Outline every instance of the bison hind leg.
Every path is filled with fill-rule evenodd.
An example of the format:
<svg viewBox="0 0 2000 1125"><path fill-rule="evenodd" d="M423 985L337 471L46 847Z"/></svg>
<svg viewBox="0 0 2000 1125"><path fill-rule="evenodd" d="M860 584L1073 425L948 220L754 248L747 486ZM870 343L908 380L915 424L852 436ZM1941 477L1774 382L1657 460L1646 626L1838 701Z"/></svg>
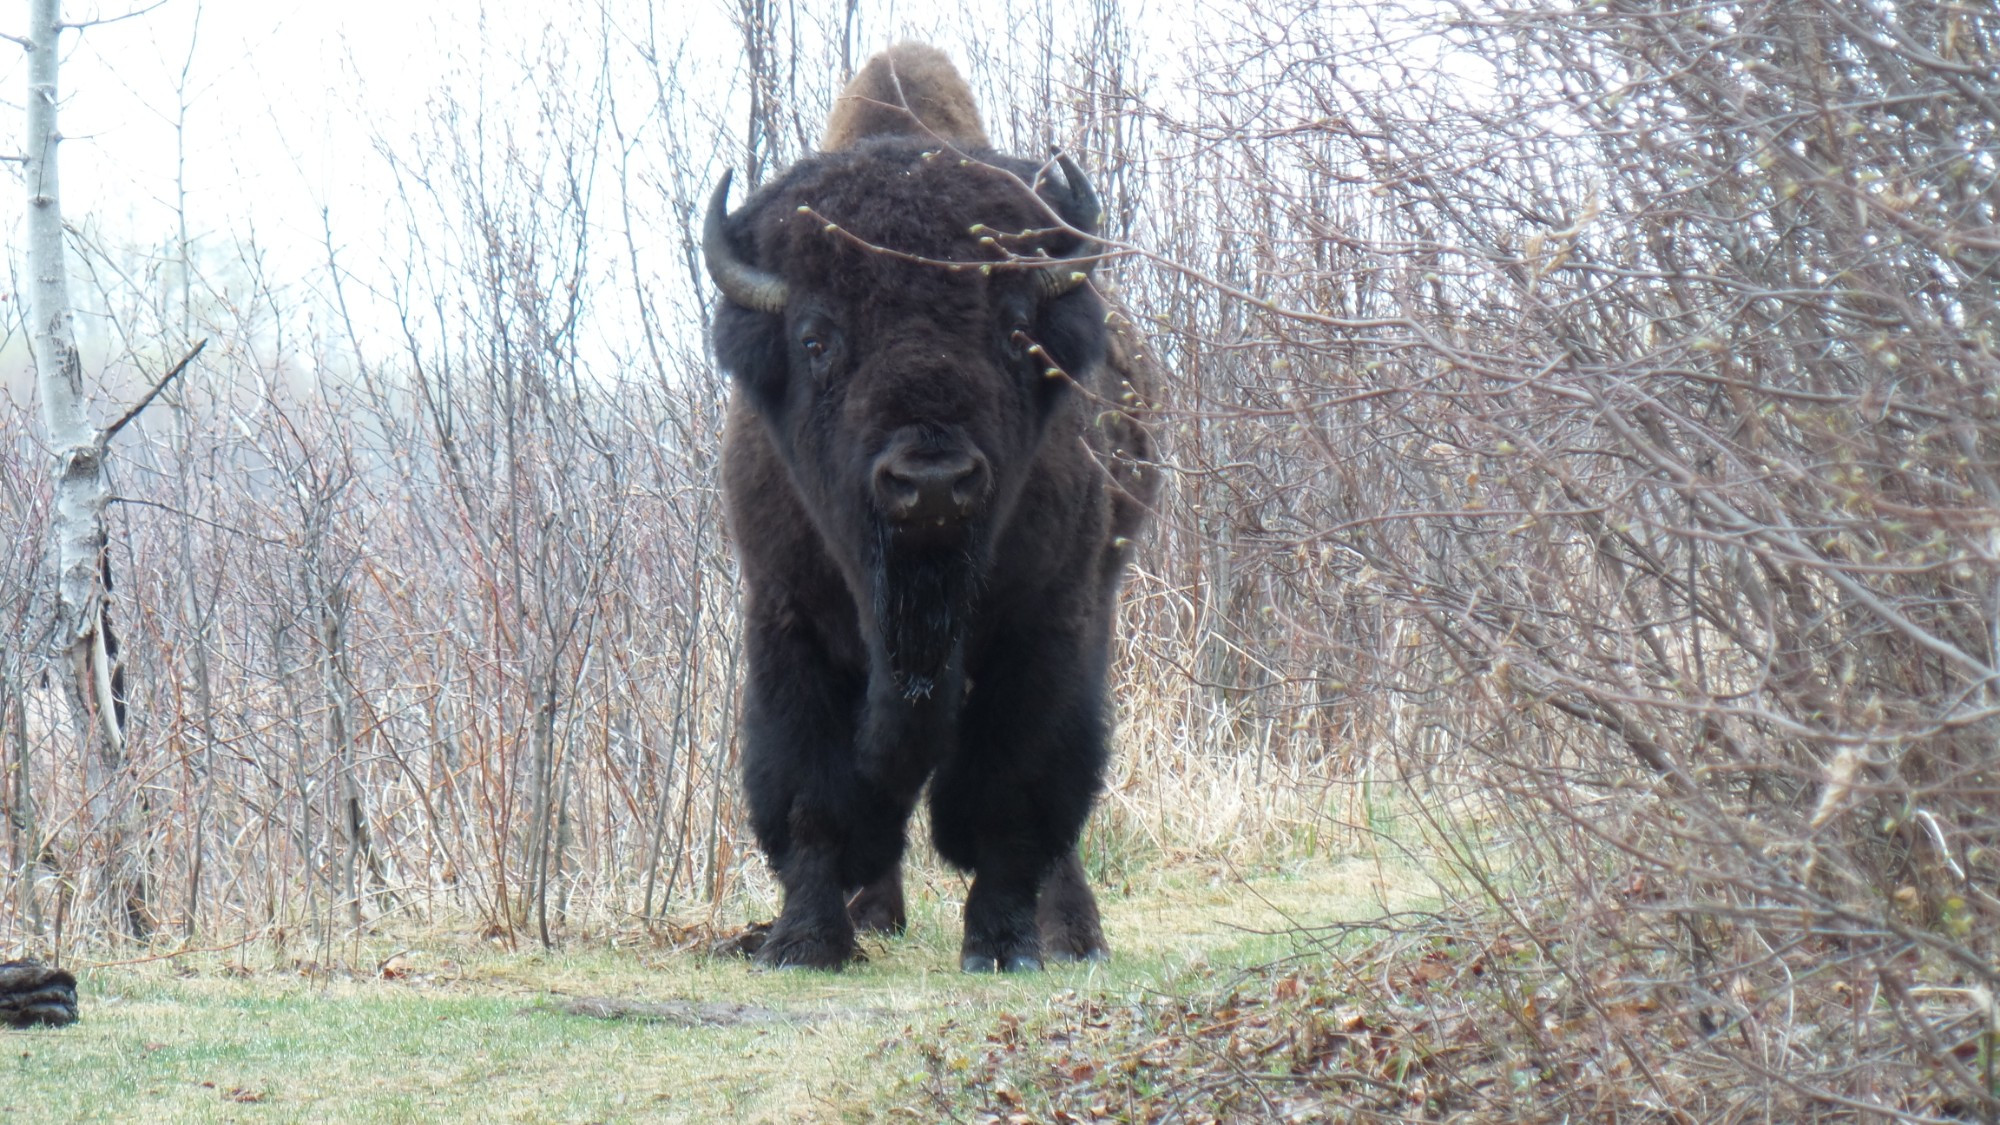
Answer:
<svg viewBox="0 0 2000 1125"><path fill-rule="evenodd" d="M1077 853L1073 850L1059 861L1044 884L1038 901L1036 920L1045 956L1052 962L1101 962L1109 960L1109 949L1102 931L1099 910Z"/></svg>
<svg viewBox="0 0 2000 1125"><path fill-rule="evenodd" d="M865 885L848 901L847 908L851 923L858 931L902 935L907 929L907 913L900 864L894 865L881 877Z"/></svg>

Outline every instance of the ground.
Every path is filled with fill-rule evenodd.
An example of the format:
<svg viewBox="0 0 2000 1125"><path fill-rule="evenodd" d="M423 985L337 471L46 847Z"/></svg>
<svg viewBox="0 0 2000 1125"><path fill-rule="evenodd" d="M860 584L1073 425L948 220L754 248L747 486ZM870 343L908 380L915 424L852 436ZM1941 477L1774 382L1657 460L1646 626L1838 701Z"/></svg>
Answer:
<svg viewBox="0 0 2000 1125"><path fill-rule="evenodd" d="M745 961L622 938L577 938L550 952L510 952L463 932L374 937L339 950L331 967L265 946L96 969L80 963L83 1021L67 1029L0 1034L0 1121L531 1121L535 1122L936 1120L937 1071L973 1057L999 1027L1016 1036L1069 1017L1076 1004L1148 995L1207 967L1256 966L1297 951L1296 928L1371 918L1421 898L1422 882L1380 860L1304 860L1251 872L1193 859L1160 864L1102 892L1112 962L1017 976L970 976L954 971L961 885L947 875L914 881L910 935L866 944L869 961L839 974L753 971Z"/></svg>

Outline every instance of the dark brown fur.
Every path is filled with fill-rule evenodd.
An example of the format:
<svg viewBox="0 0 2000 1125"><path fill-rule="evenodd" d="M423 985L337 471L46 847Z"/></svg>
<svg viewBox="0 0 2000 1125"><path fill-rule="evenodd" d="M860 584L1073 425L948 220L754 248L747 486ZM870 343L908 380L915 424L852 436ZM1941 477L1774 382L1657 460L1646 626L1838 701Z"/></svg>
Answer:
<svg viewBox="0 0 2000 1125"><path fill-rule="evenodd" d="M786 906L758 955L766 964L835 967L854 956L853 926L899 930L906 920L897 866L912 805L928 782L934 841L945 858L976 873L966 907L966 968L1031 968L1043 959L1103 956L1097 911L1074 848L1107 761L1105 681L1119 578L1156 489L1148 437L1134 416L1152 397L1155 366L1088 285L1050 293L1029 264L1086 253L1090 244L1051 225L1048 208L1081 207L1079 190L1042 166L988 151L963 82L937 52L906 43L869 63L829 125L828 152L794 166L727 219L728 254L782 287L782 305L718 305L715 352L735 383L724 448L724 488L742 565L746 613L745 786L754 829L786 888ZM882 465L977 462L978 492L948 525L897 523L883 506ZM888 73L918 113L876 114Z"/></svg>
<svg viewBox="0 0 2000 1125"><path fill-rule="evenodd" d="M41 1025L61 1027L74 1022L78 1015L75 977L68 971L49 967L30 960L0 961L0 1025L18 1029Z"/></svg>

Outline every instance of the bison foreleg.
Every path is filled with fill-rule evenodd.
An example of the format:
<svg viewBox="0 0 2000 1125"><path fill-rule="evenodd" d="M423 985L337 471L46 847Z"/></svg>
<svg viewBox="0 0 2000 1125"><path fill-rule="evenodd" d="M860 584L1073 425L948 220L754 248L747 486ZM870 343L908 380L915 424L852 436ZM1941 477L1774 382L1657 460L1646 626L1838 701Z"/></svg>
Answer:
<svg viewBox="0 0 2000 1125"><path fill-rule="evenodd" d="M859 874L860 889L847 901L848 916L856 929L891 934L903 934L908 921L899 862L903 827L925 781L939 759L949 754L956 741L956 720L963 696L962 656L955 652L926 695L911 699L902 689L883 651L873 653L868 704L856 746L856 784L873 797L881 824L894 824L896 850L879 875L868 869L885 858L881 850L856 849L846 870L850 876Z"/></svg>
<svg viewBox="0 0 2000 1125"><path fill-rule="evenodd" d="M857 924L873 929L900 928L902 905L899 866L910 802L883 792L851 774L828 779L823 789L802 791L795 799L788 849L777 870L786 895L783 910L758 958L767 965L835 968L856 955L855 934ZM874 892L875 913L851 918L845 888L863 885L862 899Z"/></svg>
<svg viewBox="0 0 2000 1125"><path fill-rule="evenodd" d="M1069 960L1103 950L1093 903L1075 859L1075 846L1099 787L1106 757L1103 631L1055 616L1053 624L1036 622L1012 632L998 631L989 641L960 723L960 748L940 766L931 786L932 832L941 855L975 875L966 903L962 966L969 971L1037 969L1047 954ZM1045 883L1053 883L1049 903L1051 945L1045 950L1039 909Z"/></svg>
<svg viewBox="0 0 2000 1125"><path fill-rule="evenodd" d="M757 962L770 967L797 967L838 969L856 955L855 931L849 920L837 878L837 859L832 848L796 845L779 875L785 890L784 908L757 955Z"/></svg>
<svg viewBox="0 0 2000 1125"><path fill-rule="evenodd" d="M966 972L1033 971L1043 968L1041 941L1035 923L1035 906L1043 872L1020 862L1032 853L1009 848L980 865L967 897L965 909L965 931L960 965Z"/></svg>
<svg viewBox="0 0 2000 1125"><path fill-rule="evenodd" d="M900 855L908 803L889 799L857 776L853 763L858 708L865 685L864 677L842 667L811 628L776 599L752 598L746 641L749 675L745 690L744 781L753 827L784 888L784 906L757 958L765 965L837 968L856 954L855 933L848 916L845 889L871 882L893 866Z"/></svg>

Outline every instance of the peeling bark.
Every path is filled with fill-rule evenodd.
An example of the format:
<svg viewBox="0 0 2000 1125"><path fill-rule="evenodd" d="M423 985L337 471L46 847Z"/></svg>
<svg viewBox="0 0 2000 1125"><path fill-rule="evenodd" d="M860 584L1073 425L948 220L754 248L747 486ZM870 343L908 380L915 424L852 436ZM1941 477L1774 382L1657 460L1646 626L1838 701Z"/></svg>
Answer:
<svg viewBox="0 0 2000 1125"><path fill-rule="evenodd" d="M58 175L58 45L62 27L58 0L31 0L24 161L27 201L29 327L47 438L54 457L54 515L52 531L57 581L58 649L68 697L78 731L89 792L90 833L104 877L130 935L142 938L152 931L144 865L134 846L139 826L127 760L127 734L123 668L107 605L111 582L104 511L110 499L106 443L110 433L88 423L68 289Z"/></svg>

